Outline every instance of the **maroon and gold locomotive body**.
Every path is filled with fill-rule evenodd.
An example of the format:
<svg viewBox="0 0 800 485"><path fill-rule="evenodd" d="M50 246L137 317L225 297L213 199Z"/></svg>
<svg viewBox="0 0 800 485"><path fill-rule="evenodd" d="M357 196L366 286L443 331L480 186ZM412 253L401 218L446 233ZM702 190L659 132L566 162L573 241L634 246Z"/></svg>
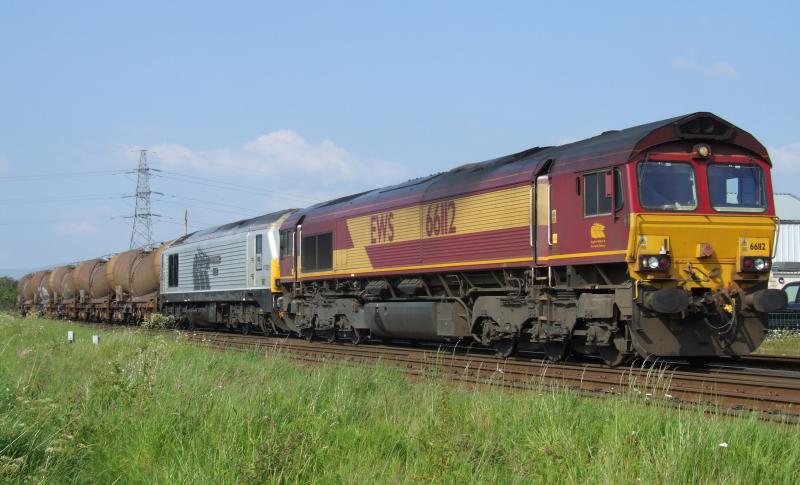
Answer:
<svg viewBox="0 0 800 485"><path fill-rule="evenodd" d="M327 202L296 213L282 225L280 315L285 324L300 334L330 339L346 336L357 341L365 337L447 340L476 339L506 355L518 348L541 350L556 361L571 352L596 353L610 364L618 364L635 355L698 357L747 354L764 339L766 314L785 305L785 296L766 288L775 222L768 153L760 143L747 132L710 113L697 113L601 135L560 147L537 148L487 162L465 165L444 173Z"/></svg>

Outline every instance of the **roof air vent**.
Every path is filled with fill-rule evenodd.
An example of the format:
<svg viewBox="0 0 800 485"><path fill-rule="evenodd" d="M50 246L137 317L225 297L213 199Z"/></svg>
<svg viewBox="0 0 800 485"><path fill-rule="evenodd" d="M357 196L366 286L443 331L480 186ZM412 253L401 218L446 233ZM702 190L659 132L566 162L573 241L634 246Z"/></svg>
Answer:
<svg viewBox="0 0 800 485"><path fill-rule="evenodd" d="M691 117L682 121L677 124L678 133L681 138L727 139L732 135L733 126L717 117L705 115Z"/></svg>

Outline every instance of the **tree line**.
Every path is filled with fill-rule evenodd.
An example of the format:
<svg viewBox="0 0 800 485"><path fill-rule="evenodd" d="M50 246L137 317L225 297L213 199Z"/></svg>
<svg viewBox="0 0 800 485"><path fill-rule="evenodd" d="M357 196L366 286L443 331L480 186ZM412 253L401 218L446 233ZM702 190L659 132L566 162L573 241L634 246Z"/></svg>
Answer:
<svg viewBox="0 0 800 485"><path fill-rule="evenodd" d="M0 277L0 311L13 309L16 305L17 289L17 281L10 277Z"/></svg>

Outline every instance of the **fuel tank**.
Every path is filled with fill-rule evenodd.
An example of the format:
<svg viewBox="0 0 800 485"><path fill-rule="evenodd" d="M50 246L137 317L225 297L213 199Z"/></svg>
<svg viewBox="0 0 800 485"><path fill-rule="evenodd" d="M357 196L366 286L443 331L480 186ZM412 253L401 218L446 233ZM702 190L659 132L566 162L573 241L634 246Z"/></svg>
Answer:
<svg viewBox="0 0 800 485"><path fill-rule="evenodd" d="M400 338L437 340L468 336L471 331L466 309L462 306L452 302L380 302L364 304L365 319L372 335L381 338Z"/></svg>
<svg viewBox="0 0 800 485"><path fill-rule="evenodd" d="M48 278L47 288L51 297L57 295L63 297L61 289L61 284L65 276L69 275L75 267L67 264L67 266L61 266L54 269L50 274Z"/></svg>
<svg viewBox="0 0 800 485"><path fill-rule="evenodd" d="M87 296L93 299L107 297L111 290L106 274L107 261L100 259L94 259L86 261L80 263L73 272L73 282L76 292L84 291Z"/></svg>
<svg viewBox="0 0 800 485"><path fill-rule="evenodd" d="M124 292L131 293L130 282L135 261L144 253L139 249L135 249L116 254L108 262L106 266L106 276L112 292L117 286L121 287Z"/></svg>
<svg viewBox="0 0 800 485"><path fill-rule="evenodd" d="M152 293L159 289L161 266L161 256L164 246L162 246L152 251L139 254L139 256L133 263L130 281L130 292L132 296L139 297Z"/></svg>

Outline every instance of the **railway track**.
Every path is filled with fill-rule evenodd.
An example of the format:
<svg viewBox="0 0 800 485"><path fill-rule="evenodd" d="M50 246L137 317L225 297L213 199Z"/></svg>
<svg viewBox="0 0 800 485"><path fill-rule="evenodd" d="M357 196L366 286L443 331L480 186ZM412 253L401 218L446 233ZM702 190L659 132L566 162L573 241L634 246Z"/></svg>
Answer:
<svg viewBox="0 0 800 485"><path fill-rule="evenodd" d="M650 403L659 402L674 406L701 406L708 411L742 416L756 411L765 419L795 423L800 421L800 359L774 356L753 356L719 364L697 367L664 362L649 363L611 369L600 363L586 362L553 363L540 359L527 357L499 359L483 350L453 347L399 346L392 345L309 342L300 339L199 331L190 332L180 331L179 336L189 342L222 350L233 349L285 355L295 360L311 363L336 361L358 363L382 363L400 368L410 375L420 377L432 376L450 379L472 386L495 385L513 389L534 389L551 386L565 388L590 396L627 396ZM125 330L131 328L92 324L81 324L103 329Z"/></svg>

